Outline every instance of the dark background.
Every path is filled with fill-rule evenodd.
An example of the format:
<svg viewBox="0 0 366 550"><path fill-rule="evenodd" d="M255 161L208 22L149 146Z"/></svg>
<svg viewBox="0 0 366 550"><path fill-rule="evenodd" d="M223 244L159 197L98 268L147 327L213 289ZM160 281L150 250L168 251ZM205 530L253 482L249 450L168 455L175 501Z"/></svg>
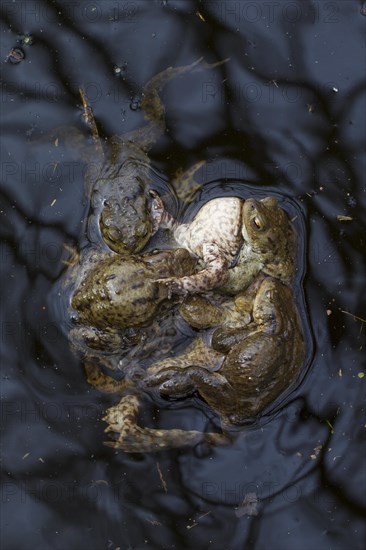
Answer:
<svg viewBox="0 0 366 550"><path fill-rule="evenodd" d="M290 550L363 549L365 537L365 358L365 237L365 41L366 9L360 0L318 1L101 1L65 2L28 1L2 2L1 59L3 76L1 98L1 267L2 271L1 366L2 431L1 546L3 550L66 550L203 548L235 550L244 548ZM166 179L201 158L208 162L199 175L210 191L232 184L259 194L277 193L296 203L304 221L307 254L304 288L313 340L313 359L300 385L270 422L239 434L234 445L218 449L199 446L190 450L131 456L104 447L102 412L116 400L90 388L64 334L61 301L55 290L63 270L63 242L79 245L88 205L83 186L83 166L72 151L42 141L42 137L60 125L75 125L84 131L78 88L83 83L103 135L121 134L143 124L142 112L130 109L131 101L153 75L167 67L190 64L201 56L211 63L230 56L230 62L216 70L191 73L168 84L163 92L168 131L150 153L154 168ZM158 415L155 403L145 408L143 422L160 426L205 429L213 414L190 399L179 406L166 404ZM248 515L241 506L246 493L256 493L258 515ZM6 56L14 45L23 48L26 60L14 65ZM29 33L34 38L31 45L16 44L20 35ZM115 77L113 65L125 66L124 79ZM339 222L337 215L350 215L353 221Z"/></svg>

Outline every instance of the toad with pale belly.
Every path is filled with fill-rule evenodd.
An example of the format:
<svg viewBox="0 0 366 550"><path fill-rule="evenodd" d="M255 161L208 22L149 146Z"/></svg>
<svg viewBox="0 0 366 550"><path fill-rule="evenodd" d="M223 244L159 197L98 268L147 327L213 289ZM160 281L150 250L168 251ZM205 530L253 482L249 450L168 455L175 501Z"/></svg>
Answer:
<svg viewBox="0 0 366 550"><path fill-rule="evenodd" d="M177 244L187 249L202 261L204 268L196 274L180 278L174 277L158 281L168 287L170 294L198 293L218 287L226 293L234 294L246 288L260 272L273 276L287 283L291 280L294 272L295 248L295 232L291 222L283 209L279 207L276 198L269 196L261 200L251 198L244 200L237 197L222 197L214 199L203 205L191 222L187 224L179 224L165 210L162 215L161 225L172 229Z"/></svg>

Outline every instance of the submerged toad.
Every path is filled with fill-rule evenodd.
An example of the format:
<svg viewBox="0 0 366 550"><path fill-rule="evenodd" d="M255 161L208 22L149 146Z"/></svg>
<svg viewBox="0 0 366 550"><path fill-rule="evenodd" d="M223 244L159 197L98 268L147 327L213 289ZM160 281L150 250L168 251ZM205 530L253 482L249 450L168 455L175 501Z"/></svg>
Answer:
<svg viewBox="0 0 366 550"><path fill-rule="evenodd" d="M115 135L104 142L100 140L93 113L82 87L80 89L84 111L83 118L91 127L94 146L88 145L82 133L74 127L63 127L52 132L50 136L56 141L63 140L88 163L85 178L86 193L91 205L87 222L88 239L94 244L101 245L119 253L137 253L141 251L158 228L160 201L150 194L152 181L151 164L148 154L153 144L165 133L165 111L159 93L169 81L187 72L209 69L219 66L228 60L208 64L201 58L188 66L170 67L157 74L142 89L140 106L148 125L122 135Z"/></svg>
<svg viewBox="0 0 366 550"><path fill-rule="evenodd" d="M204 204L190 224L178 224L167 211L163 211L161 224L172 229L178 245L187 249L203 261L204 267L199 273L181 278L175 277L158 281L168 287L170 293L181 294L202 292L219 286L225 292L234 294L247 287L260 271L278 278L288 283L294 273L295 241L295 231L285 211L279 207L276 199L270 196L261 200L251 199L244 200L236 197L222 197L214 199Z"/></svg>
<svg viewBox="0 0 366 550"><path fill-rule="evenodd" d="M147 153L154 143L165 132L165 111L158 93L167 82L180 74L193 70L202 60L202 58L188 66L166 69L155 76L146 84L141 95L141 108L149 125L122 136L114 136L108 141L109 148L108 155L100 165L93 163L87 173L86 180L87 190L91 197L92 210L89 216L89 237L95 241L95 232L99 233L106 244L116 253L136 253L141 251L158 228L156 215L157 207L156 201L150 194L150 161ZM92 127L96 127L95 122Z"/></svg>
<svg viewBox="0 0 366 550"><path fill-rule="evenodd" d="M72 288L71 305L74 311L77 326L70 331L70 337L75 347L84 351L85 347L117 354L123 347L139 343L149 335L139 328L150 325L157 310L165 299L168 292L152 280L161 277L192 275L194 262L187 251L179 250L138 257L132 255L141 251L158 227L161 216L162 202L150 189L150 164L148 152L152 145L165 131L165 115L159 92L168 81L185 72L216 67L227 60L209 65L201 58L188 66L166 69L151 79L142 90L141 108L149 124L128 134L113 137L107 141L104 151L100 141L93 113L83 90L80 90L84 108L84 117L92 128L94 148L84 148L84 158L90 162L85 181L88 194L91 198L91 207L88 219L88 236L90 244L67 275L67 285ZM82 149L83 141L78 132L72 131L71 136L76 149ZM105 251L108 247L120 255Z"/></svg>
<svg viewBox="0 0 366 550"><path fill-rule="evenodd" d="M168 81L189 71L213 68L226 62L226 60L208 65L202 58L189 65L175 68L169 67L155 76L144 86L141 96L141 109L149 125L124 135L112 137L109 141L109 153L102 165L95 170L95 160L86 177L86 184L91 197L92 210L90 228L91 236L97 225L104 242L116 253L135 253L141 251L158 228L160 202L150 193L151 185L150 160L147 153L158 138L165 133L165 110L158 93Z"/></svg>

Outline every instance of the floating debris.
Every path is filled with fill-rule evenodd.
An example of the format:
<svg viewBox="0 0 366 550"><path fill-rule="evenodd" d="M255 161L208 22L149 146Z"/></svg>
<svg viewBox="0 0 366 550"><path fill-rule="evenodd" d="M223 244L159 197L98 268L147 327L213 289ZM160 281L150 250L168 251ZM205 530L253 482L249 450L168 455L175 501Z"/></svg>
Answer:
<svg viewBox="0 0 366 550"><path fill-rule="evenodd" d="M191 525L187 525L186 527L188 530L199 525L199 521L195 520L197 519L193 519L193 523ZM212 512L210 511L207 512L198 517L198 520L199 520L207 516Z"/></svg>
<svg viewBox="0 0 366 550"><path fill-rule="evenodd" d="M344 215L337 215L337 220L343 222L348 222L353 221L353 217Z"/></svg>
<svg viewBox="0 0 366 550"><path fill-rule="evenodd" d="M99 479L95 480L91 480L92 482L92 486L100 485L103 484L108 486L110 485L108 481L103 479Z"/></svg>
<svg viewBox="0 0 366 550"><path fill-rule="evenodd" d="M21 34L20 36L19 34L18 40L17 40L19 44L30 46L33 44L33 37L29 34Z"/></svg>
<svg viewBox="0 0 366 550"><path fill-rule="evenodd" d="M138 96L133 97L130 104L130 108L132 111L136 111L140 109L141 107L141 98Z"/></svg>
<svg viewBox="0 0 366 550"><path fill-rule="evenodd" d="M323 445L321 444L317 446L312 450L314 450L314 454L311 454L310 457L312 460L316 460L316 459L320 453L323 447Z"/></svg>
<svg viewBox="0 0 366 550"><path fill-rule="evenodd" d="M11 49L6 59L6 61L8 61L13 64L17 64L24 60L25 59L25 55L22 49L21 49L17 47Z"/></svg>
<svg viewBox="0 0 366 550"><path fill-rule="evenodd" d="M122 77L125 75L126 71L126 67L122 65L123 66L118 65L114 65L113 67L113 71L116 77Z"/></svg>
<svg viewBox="0 0 366 550"><path fill-rule="evenodd" d="M159 462L156 463L157 469L161 483L165 493L167 493L167 485L165 481L162 473L161 470Z"/></svg>
<svg viewBox="0 0 366 550"><path fill-rule="evenodd" d="M349 312L344 310L339 310L343 313L349 315L355 319L353 320L358 320L362 322L362 323L366 323L366 319L364 319L353 314Z"/></svg>
<svg viewBox="0 0 366 550"><path fill-rule="evenodd" d="M335 433L334 432L334 428L330 421L327 419L326 418L326 422L329 427L331 431L331 434Z"/></svg>
<svg viewBox="0 0 366 550"><path fill-rule="evenodd" d="M256 492L246 494L242 503L235 511L235 515L238 517L241 517L245 515L252 516L258 516L258 502L259 502Z"/></svg>

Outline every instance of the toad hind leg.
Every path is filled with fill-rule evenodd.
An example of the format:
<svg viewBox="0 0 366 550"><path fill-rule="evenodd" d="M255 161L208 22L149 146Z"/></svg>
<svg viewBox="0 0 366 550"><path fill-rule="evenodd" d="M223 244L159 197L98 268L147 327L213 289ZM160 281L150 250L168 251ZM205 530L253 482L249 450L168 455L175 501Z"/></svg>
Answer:
<svg viewBox="0 0 366 550"><path fill-rule="evenodd" d="M147 369L143 382L147 386L154 386L155 376L161 371L167 368L171 368L176 370L188 368L194 365L199 365L211 370L215 370L220 367L224 359L224 355L214 350L209 346L206 345L201 338L198 338L190 344L183 354L165 359L156 362Z"/></svg>
<svg viewBox="0 0 366 550"><path fill-rule="evenodd" d="M203 167L206 161L202 160L195 163L195 164L185 171L178 171L174 178L171 182L171 184L178 198L185 204L192 202L194 196L202 187L202 183L198 183L195 179L194 176L197 171Z"/></svg>
<svg viewBox="0 0 366 550"><path fill-rule="evenodd" d="M211 69L226 63L229 59L210 64L206 63L202 57L189 65L178 67L170 67L162 71L156 75L144 86L141 97L141 109L148 124L146 127L138 129L122 136L123 137L115 136L114 141L114 147L118 149L127 141L131 141L144 150L148 150L155 141L161 137L165 130L165 110L159 94L167 82L182 74L196 70L202 70Z"/></svg>
<svg viewBox="0 0 366 550"><path fill-rule="evenodd" d="M139 405L139 398L135 395L125 395L118 404L108 409L106 414L103 419L109 424L105 431L106 433L111 432L117 435L115 441L107 441L103 443L108 446L121 449L125 452L129 453L154 452L174 448L178 448L197 445L200 442L206 442L212 444L228 444L230 441L227 436L217 433L206 433L195 431L189 431L177 429L165 430L146 428L141 427L137 425L137 421Z"/></svg>
<svg viewBox="0 0 366 550"><path fill-rule="evenodd" d="M230 59L226 59L209 65L202 57L189 65L178 67L170 67L162 71L153 77L144 87L141 105L145 117L148 121L165 126L164 113L164 107L158 94L161 91L165 84L177 76L195 70L204 70L214 68L227 62Z"/></svg>
<svg viewBox="0 0 366 550"><path fill-rule="evenodd" d="M133 384L127 379L117 380L103 373L90 361L86 361L84 364L84 368L87 378L87 382L91 385L104 393L113 394L121 394L128 388Z"/></svg>

